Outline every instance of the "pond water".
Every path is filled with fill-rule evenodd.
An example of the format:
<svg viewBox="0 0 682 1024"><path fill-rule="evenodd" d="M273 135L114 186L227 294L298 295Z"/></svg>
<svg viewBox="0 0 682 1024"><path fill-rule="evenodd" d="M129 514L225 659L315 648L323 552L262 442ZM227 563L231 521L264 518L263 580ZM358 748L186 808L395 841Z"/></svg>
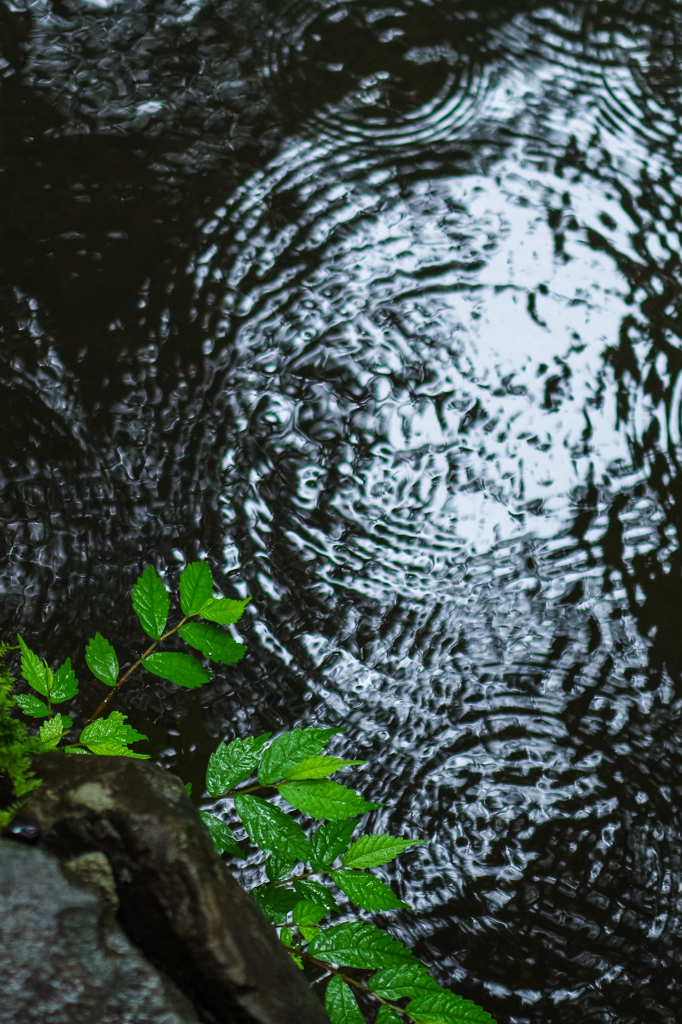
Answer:
<svg viewBox="0 0 682 1024"><path fill-rule="evenodd" d="M174 580L185 561L207 557L225 595L253 597L242 629L250 654L199 692L181 691L154 677L122 694L118 705L149 738L152 756L201 788L202 771L218 738L314 723L346 726L349 746L371 762L353 777L369 796L387 801L376 825L433 839L392 874L415 910L397 916L394 927L457 991L483 1004L500 1022L671 1024L682 1015L682 712L681 405L682 395L682 4L668 0L596 0L550 4L461 0L121 0L0 0L0 273L2 621L53 661L70 655L85 680L84 641L99 629L129 658L143 642L127 597L141 567L150 561Z"/></svg>

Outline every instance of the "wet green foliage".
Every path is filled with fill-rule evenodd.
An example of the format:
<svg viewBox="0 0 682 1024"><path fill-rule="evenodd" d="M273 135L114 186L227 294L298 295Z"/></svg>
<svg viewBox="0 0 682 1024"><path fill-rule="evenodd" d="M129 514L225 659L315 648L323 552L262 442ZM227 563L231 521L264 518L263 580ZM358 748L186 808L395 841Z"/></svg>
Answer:
<svg viewBox="0 0 682 1024"><path fill-rule="evenodd" d="M117 655L111 643L98 631L85 647L86 664L94 677L111 688L111 692L93 714L77 737L69 737L74 723L70 717L53 711L53 705L70 700L79 693L79 684L68 658L55 672L18 637L21 654L21 673L28 686L40 696L29 693L14 695L13 701L27 717L47 719L40 728L39 739L30 739L24 728L24 740L34 751L62 749L69 753L114 755L144 758L148 757L131 749L131 744L147 738L126 723L126 715L114 710L105 719L102 715L112 696L134 671L141 668L183 687L195 688L205 685L213 676L204 661L189 653L156 649L175 634L210 661L231 664L240 660L247 650L222 627L237 622L249 602L213 596L214 585L210 567L204 561L186 565L180 577L180 602L184 617L171 628L167 628L171 599L167 588L153 567L147 566L132 590L132 604L143 630L154 641L133 665L121 674Z"/></svg>
<svg viewBox="0 0 682 1024"><path fill-rule="evenodd" d="M0 828L8 824L18 809L22 798L41 784L31 770L30 755L42 749L40 737L29 736L26 726L10 713L18 704L17 696L13 691L14 681L5 666L4 659L9 647L5 644L0 644L0 777L11 792L9 805L0 811Z"/></svg>
<svg viewBox="0 0 682 1024"><path fill-rule="evenodd" d="M412 952L386 931L358 917L358 910L371 913L410 909L374 871L426 840L363 832L369 813L382 807L330 775L365 762L325 753L328 743L343 730L336 728L295 728L272 739L271 733L223 742L209 759L205 787L213 801L231 800L252 846L266 853L265 872L268 879L251 893L276 928L297 967L307 961L329 976L325 1005L332 1024L364 1024L364 1016L351 987L363 992L364 1003L379 1003L378 1024L396 1024L406 1018L418 1024L479 1024L493 1020L487 1012L438 984ZM85 658L89 671L111 690L76 737L71 735L73 720L53 707L76 697L80 688L69 658L54 671L18 636L22 677L34 693L13 694L13 680L1 662L8 646L0 644L0 773L11 783L13 803L0 814L0 825L7 824L20 806L21 798L40 784L31 771L31 755L47 751L145 758L131 746L146 737L135 730L119 710L103 715L113 695L140 668L184 687L201 687L212 678L205 660L229 665L243 658L246 649L225 628L239 620L248 602L216 597L210 567L204 562L189 563L180 576L181 620L168 629L171 600L166 586L153 568L147 566L132 590L132 603L143 630L153 642L132 666L122 672L113 645L99 631L86 643ZM227 823L207 808L200 811L218 853L243 858L247 855ZM156 649L175 634L201 655ZM36 736L12 712L15 707L27 717L42 720ZM366 974L363 980L347 973L348 969Z"/></svg>
<svg viewBox="0 0 682 1024"><path fill-rule="evenodd" d="M270 734L224 742L210 757L206 780L207 791L214 800L231 800L252 846L266 853L265 870L268 880L251 891L266 916L273 922L296 965L302 969L306 961L328 974L325 1007L333 1024L364 1024L365 1018L352 989L363 992L363 1004L379 1003L380 1024L397 1024L406 1018L418 1024L481 1024L493 1020L487 1012L440 985L411 951L384 930L358 917L358 911L388 912L409 907L374 871L426 840L363 832L367 813L382 807L329 776L363 762L322 753L338 729L296 728L273 739ZM244 858L240 842L222 819L206 810L201 812L218 851Z"/></svg>

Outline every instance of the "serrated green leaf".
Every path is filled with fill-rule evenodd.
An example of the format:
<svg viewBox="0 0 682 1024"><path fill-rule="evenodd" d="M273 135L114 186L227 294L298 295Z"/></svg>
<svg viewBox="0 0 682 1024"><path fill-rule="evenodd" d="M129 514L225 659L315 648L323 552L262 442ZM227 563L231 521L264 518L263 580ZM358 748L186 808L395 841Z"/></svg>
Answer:
<svg viewBox="0 0 682 1024"><path fill-rule="evenodd" d="M40 738L43 749L48 750L55 749L58 745L62 737L64 731L64 727L61 714L57 714L40 727Z"/></svg>
<svg viewBox="0 0 682 1024"><path fill-rule="evenodd" d="M287 857L283 857L276 853L271 853L268 857L265 864L266 875L271 882L281 881L289 877L297 861Z"/></svg>
<svg viewBox="0 0 682 1024"><path fill-rule="evenodd" d="M183 571L180 578L181 607L185 617L199 613L203 607L208 601L212 600L213 580L210 568L207 562L201 561L188 564Z"/></svg>
<svg viewBox="0 0 682 1024"><path fill-rule="evenodd" d="M132 593L132 604L144 631L153 639L158 640L163 633L166 625L170 608L170 597L168 591L151 564L144 570L134 586Z"/></svg>
<svg viewBox="0 0 682 1024"><path fill-rule="evenodd" d="M293 818L265 800L249 795L236 795L235 800L235 807L252 842L261 849L276 853L281 856L307 861L310 854L310 846L299 824Z"/></svg>
<svg viewBox="0 0 682 1024"><path fill-rule="evenodd" d="M304 966L301 957L293 950L289 950L290 956L292 960L298 969L302 971L304 970Z"/></svg>
<svg viewBox="0 0 682 1024"><path fill-rule="evenodd" d="M169 652L171 653L151 653L142 663L147 670L179 686L190 688L198 688L209 682L212 677L209 671L193 656L183 653Z"/></svg>
<svg viewBox="0 0 682 1024"><path fill-rule="evenodd" d="M39 658L25 643L22 637L18 634L18 640L21 652L21 669L23 677L30 686L43 696L49 696L53 680L52 674L46 663Z"/></svg>
<svg viewBox="0 0 682 1024"><path fill-rule="evenodd" d="M486 1024L490 1022L494 1023L492 1016L472 1001L463 998L448 990L442 988L437 992L426 992L410 1002L407 1007L407 1011L419 1021L430 1022L443 1022L443 1024Z"/></svg>
<svg viewBox="0 0 682 1024"><path fill-rule="evenodd" d="M325 1010L332 1024L365 1024L364 1018L361 1012L356 999L349 986L339 975L332 977L328 983L325 998Z"/></svg>
<svg viewBox="0 0 682 1024"><path fill-rule="evenodd" d="M293 933L291 928L287 927L283 927L280 932L280 940L282 944L289 948L293 945Z"/></svg>
<svg viewBox="0 0 682 1024"><path fill-rule="evenodd" d="M332 879L353 903L365 910L372 911L390 910L409 907L399 899L383 881L374 875L350 870L331 871Z"/></svg>
<svg viewBox="0 0 682 1024"><path fill-rule="evenodd" d="M227 633L219 627L203 623L189 622L179 630L179 634L184 641L194 648L199 650L212 661L224 664L233 664L241 660L247 651L245 645L237 642Z"/></svg>
<svg viewBox="0 0 682 1024"><path fill-rule="evenodd" d="M247 778L258 767L264 744L272 734L266 733L256 737L237 738L228 743L221 743L218 749L210 756L207 770L206 781L207 790L212 797L217 798Z"/></svg>
<svg viewBox="0 0 682 1024"><path fill-rule="evenodd" d="M105 742L95 745L90 743L89 748L91 753L99 755L128 757L139 759L149 759L151 755L142 754L134 751L128 747L120 745L114 742Z"/></svg>
<svg viewBox="0 0 682 1024"><path fill-rule="evenodd" d="M414 999L424 993L441 991L441 987L429 974L427 968L418 963L411 962L387 967L379 971L370 978L367 983L370 990L387 999L395 1000L405 997Z"/></svg>
<svg viewBox="0 0 682 1024"><path fill-rule="evenodd" d="M343 820L339 821L331 821L318 827L311 838L311 864L315 870L324 870L331 866L335 859L345 851L358 824L358 821Z"/></svg>
<svg viewBox="0 0 682 1024"><path fill-rule="evenodd" d="M285 922L288 915L294 908L299 901L297 894L290 889L269 884L265 884L251 890L250 894L256 900L266 916L275 924L281 924Z"/></svg>
<svg viewBox="0 0 682 1024"><path fill-rule="evenodd" d="M303 760L320 754L333 735L344 730L338 729L321 729L315 728L307 729L296 728L276 738L264 754L259 771L259 780L262 784L271 785L285 779L288 771Z"/></svg>
<svg viewBox="0 0 682 1024"><path fill-rule="evenodd" d="M99 754L145 758L149 756L136 753L128 749L127 745L135 741L147 739L145 735L139 733L125 722L128 717L117 711L113 711L106 719L99 719L84 728L79 737L79 741L95 754Z"/></svg>
<svg viewBox="0 0 682 1024"><path fill-rule="evenodd" d="M90 756L91 752L75 746L66 746L64 749L65 752L71 754L82 754Z"/></svg>
<svg viewBox="0 0 682 1024"><path fill-rule="evenodd" d="M414 954L401 943L382 930L362 922L345 922L325 929L310 944L309 953L317 958L343 966L369 969L386 967L405 962L418 962Z"/></svg>
<svg viewBox="0 0 682 1024"><path fill-rule="evenodd" d="M54 681L51 693L50 698L53 703L59 703L73 698L78 692L78 682L73 671L70 658L67 658L54 675Z"/></svg>
<svg viewBox="0 0 682 1024"><path fill-rule="evenodd" d="M222 625L235 624L242 616L245 608L251 600L250 597L244 600L233 600L225 598L214 599L207 605L202 608L201 616L210 621Z"/></svg>
<svg viewBox="0 0 682 1024"><path fill-rule="evenodd" d="M412 846L424 844L426 840L403 839L387 835L376 834L361 836L350 848L345 854L342 862L345 867L360 869L377 867L389 862Z"/></svg>
<svg viewBox="0 0 682 1024"><path fill-rule="evenodd" d="M404 1024L403 1018L383 1003L379 1008L375 1022L375 1024Z"/></svg>
<svg viewBox="0 0 682 1024"><path fill-rule="evenodd" d="M321 906L325 907L327 911L338 910L338 905L332 893L322 884L314 880L304 879L293 881L294 889L302 899Z"/></svg>
<svg viewBox="0 0 682 1024"><path fill-rule="evenodd" d="M225 852L243 859L245 855L240 849L234 836L230 828L220 819L216 816L208 812L200 810L200 815L202 819L207 826L211 834L216 852L220 854Z"/></svg>
<svg viewBox="0 0 682 1024"><path fill-rule="evenodd" d="M119 663L113 647L98 631L87 645L85 651L86 662L92 673L101 681L107 685L112 687L116 685L119 671Z"/></svg>
<svg viewBox="0 0 682 1024"><path fill-rule="evenodd" d="M328 755L319 755L311 758L307 758L288 770L286 777L288 781L298 781L324 778L347 766L364 764L367 762L356 760L346 760Z"/></svg>
<svg viewBox="0 0 682 1024"><path fill-rule="evenodd" d="M13 694L17 704L25 714L38 718L49 716L50 712L46 704L30 694Z"/></svg>
<svg viewBox="0 0 682 1024"><path fill-rule="evenodd" d="M383 805L367 802L359 793L332 780L325 779L317 781L291 782L279 786L279 793L295 808L318 819L338 820L357 816Z"/></svg>
<svg viewBox="0 0 682 1024"><path fill-rule="evenodd" d="M316 924L325 917L328 912L326 907L320 905L306 900L300 900L295 906L292 913L292 920L294 924L301 925L312 925Z"/></svg>
<svg viewBox="0 0 682 1024"><path fill-rule="evenodd" d="M188 797L191 798L192 792L192 784L191 782L187 782L186 784L185 782L185 789Z"/></svg>
<svg viewBox="0 0 682 1024"><path fill-rule="evenodd" d="M62 715L62 724L65 732L70 729L73 725L73 720L70 716Z"/></svg>

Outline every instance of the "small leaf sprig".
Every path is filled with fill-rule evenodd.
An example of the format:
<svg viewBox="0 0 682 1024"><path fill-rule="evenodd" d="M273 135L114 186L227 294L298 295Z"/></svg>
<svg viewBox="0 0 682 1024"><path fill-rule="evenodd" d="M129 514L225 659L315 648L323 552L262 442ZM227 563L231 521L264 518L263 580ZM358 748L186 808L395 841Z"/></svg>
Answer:
<svg viewBox="0 0 682 1024"><path fill-rule="evenodd" d="M144 758L149 757L132 750L130 744L148 738L127 724L127 716L118 711L112 711L105 720L101 716L118 691L136 670L142 668L179 686L191 688L202 687L212 678L208 667L195 656L182 652L156 650L159 646L176 634L209 661L229 665L240 661L247 649L223 628L239 621L249 600L235 600L214 596L214 582L209 565L205 561L187 564L180 577L180 601L183 618L167 630L171 601L168 590L152 566L145 568L132 590L132 605L144 631L153 642L128 669L121 672L114 647L98 631L85 648L85 660L92 674L111 689L93 713L76 741L59 747L73 725L73 719L61 713L53 713L53 705L73 699L79 693L79 686L69 658L54 672L18 636L22 677L40 697L29 694L14 694L17 704L26 716L48 719L40 728L41 750L63 749L67 753L114 755Z"/></svg>
<svg viewBox="0 0 682 1024"><path fill-rule="evenodd" d="M334 728L296 728L271 740L271 732L221 744L210 757L206 778L207 791L214 801L231 799L252 844L267 855L264 869L268 880L250 891L263 911L280 931L280 938L301 970L304 959L329 973L324 1006L333 1024L366 1024L352 988L379 1003L376 1024L400 1024L404 1017L416 1024L484 1024L493 1021L488 1012L440 985L409 949L385 931L364 920L322 925L328 915L342 911L343 897L356 907L368 912L397 910L408 907L373 870L426 840L365 833L354 838L361 816L382 806L328 777L347 767L365 763L322 753L333 736L344 730ZM200 812L211 833L217 852L243 858L245 854L227 823L206 808ZM288 803L292 810L322 822L307 836L298 820L268 799L253 794L260 790L272 790ZM347 974L343 968L375 972L364 982ZM253 783L237 789L254 775Z"/></svg>

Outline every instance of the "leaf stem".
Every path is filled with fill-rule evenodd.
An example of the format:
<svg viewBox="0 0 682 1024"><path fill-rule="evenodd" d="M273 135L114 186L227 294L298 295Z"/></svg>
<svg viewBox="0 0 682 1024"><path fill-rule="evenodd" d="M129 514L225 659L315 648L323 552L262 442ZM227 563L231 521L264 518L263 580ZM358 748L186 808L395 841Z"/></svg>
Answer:
<svg viewBox="0 0 682 1024"><path fill-rule="evenodd" d="M273 785L259 783L247 788L236 790L230 790L213 799L220 800L230 798L232 799L238 795L248 794L249 793L254 792L260 789L278 789L280 783Z"/></svg>
<svg viewBox="0 0 682 1024"><path fill-rule="evenodd" d="M347 975L338 969L333 967L329 964L314 957L299 947L291 947L296 954L308 960L318 966L341 978L348 983L360 989L391 1009L391 1010L404 1016L416 1023L416 1019L404 1009L385 999L370 989L366 985Z"/></svg>
<svg viewBox="0 0 682 1024"><path fill-rule="evenodd" d="M86 725L92 724L103 712L123 684L130 676L155 649L161 643L179 631L179 630L192 616L185 616L175 627L164 634L150 645L132 666L123 673L114 686L90 717Z"/></svg>

